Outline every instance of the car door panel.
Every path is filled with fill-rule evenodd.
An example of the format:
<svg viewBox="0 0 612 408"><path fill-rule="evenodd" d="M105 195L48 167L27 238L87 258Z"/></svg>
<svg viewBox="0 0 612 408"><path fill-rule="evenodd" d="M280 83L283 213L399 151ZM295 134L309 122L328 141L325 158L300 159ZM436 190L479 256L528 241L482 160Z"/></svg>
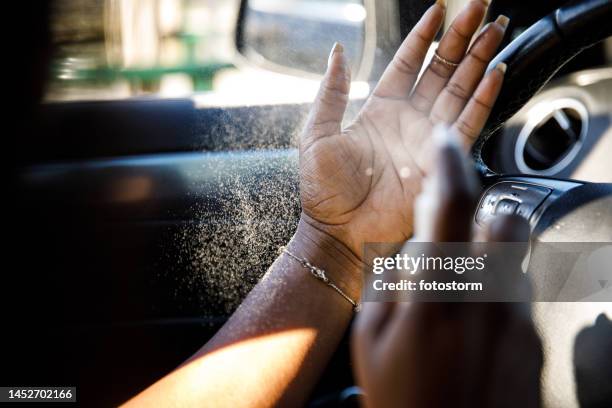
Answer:
<svg viewBox="0 0 612 408"><path fill-rule="evenodd" d="M90 405L118 404L184 361L212 336L272 262L279 246L289 240L299 217L296 149L290 148L290 140L302 118L302 106L273 107L273 116L282 124L266 130L270 142L253 151L264 131L261 118L270 113L270 107L229 110L200 109L181 101L134 101L47 105L45 125L30 148L23 145L16 152L21 164L16 171L9 231L14 231L11 259L18 262L19 268L5 278L3 302L14 311L7 323L12 330L20 330L28 340L6 345L15 351L5 364L13 382L21 378L31 384L33 369L40 384L70 384L78 387L81 400ZM96 388L104 384L108 392Z"/></svg>

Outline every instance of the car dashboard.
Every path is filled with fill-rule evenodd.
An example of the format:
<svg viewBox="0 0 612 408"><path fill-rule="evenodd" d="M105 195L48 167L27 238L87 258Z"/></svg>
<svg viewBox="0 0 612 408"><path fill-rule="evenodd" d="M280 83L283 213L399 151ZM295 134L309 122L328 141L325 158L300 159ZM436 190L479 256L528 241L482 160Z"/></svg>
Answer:
<svg viewBox="0 0 612 408"><path fill-rule="evenodd" d="M502 129L487 141L482 152L483 161L492 170L499 174L519 174L560 178L568 178L590 182L612 182L612 165L608 159L612 146L612 67L602 67L575 72L550 82L505 124Z"/></svg>

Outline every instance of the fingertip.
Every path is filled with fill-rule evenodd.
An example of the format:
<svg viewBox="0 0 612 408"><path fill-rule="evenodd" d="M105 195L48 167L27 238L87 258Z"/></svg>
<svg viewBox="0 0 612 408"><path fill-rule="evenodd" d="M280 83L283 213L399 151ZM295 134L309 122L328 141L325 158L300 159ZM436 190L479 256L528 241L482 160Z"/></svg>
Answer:
<svg viewBox="0 0 612 408"><path fill-rule="evenodd" d="M501 14L496 18L495 23L499 24L504 30L508 27L510 20L510 18L502 14Z"/></svg>
<svg viewBox="0 0 612 408"><path fill-rule="evenodd" d="M337 85L341 85L344 91L348 92L347 88L350 81L350 69L345 52L344 46L339 42L335 42L329 54L325 76L329 81L333 81Z"/></svg>
<svg viewBox="0 0 612 408"><path fill-rule="evenodd" d="M449 129L446 124L442 123L434 125L432 137L438 149L442 149L445 145L449 143Z"/></svg>
<svg viewBox="0 0 612 408"><path fill-rule="evenodd" d="M487 12L489 4L486 0L473 0L468 2L458 14L453 21L453 24L457 23L458 25L464 27L466 30L469 26L469 31L474 32L482 22Z"/></svg>
<svg viewBox="0 0 612 408"><path fill-rule="evenodd" d="M428 27L428 31L430 30L436 32L440 29L447 9L446 0L437 0L423 15L420 20L418 24L424 24Z"/></svg>
<svg viewBox="0 0 612 408"><path fill-rule="evenodd" d="M595 325L605 326L604 325L610 324L611 321L610 320L606 314L602 312L596 317Z"/></svg>
<svg viewBox="0 0 612 408"><path fill-rule="evenodd" d="M338 60L337 56L340 56L340 58L344 58L344 49L343 45L339 42L335 42L333 45L328 58L328 68L330 68L335 62L336 64Z"/></svg>
<svg viewBox="0 0 612 408"><path fill-rule="evenodd" d="M339 42L335 42L332 48L328 60L328 67L320 83L319 90L313 102L313 106L309 114L304 130L301 134L300 141L300 149L307 148L314 140L340 132L344 113L348 103L351 84L350 73L350 69L347 64L343 46Z"/></svg>
<svg viewBox="0 0 612 408"><path fill-rule="evenodd" d="M433 129L433 139L439 150L449 149L453 152L447 154L454 154L463 157L463 152L461 144L460 138L456 131L445 123L440 123L435 125Z"/></svg>

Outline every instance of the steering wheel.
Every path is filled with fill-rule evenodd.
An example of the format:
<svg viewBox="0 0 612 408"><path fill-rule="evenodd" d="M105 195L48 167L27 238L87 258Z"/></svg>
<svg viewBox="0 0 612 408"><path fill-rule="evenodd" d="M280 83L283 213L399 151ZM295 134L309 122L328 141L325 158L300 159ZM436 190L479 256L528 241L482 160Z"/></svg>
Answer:
<svg viewBox="0 0 612 408"><path fill-rule="evenodd" d="M612 35L612 25L609 21L612 17L612 3L608 0L582 0L558 9L536 22L501 51L489 65L489 69L493 69L499 62L505 62L509 68L502 89L483 132L474 147L475 158L480 159L480 151L485 141L492 135L537 92L546 84L561 67L581 52ZM484 166L481 171L484 175L490 172L480 160L479 164Z"/></svg>
<svg viewBox="0 0 612 408"><path fill-rule="evenodd" d="M582 51L612 35L612 0L584 0L561 7L538 21L514 40L490 63L489 70L504 61L508 67L505 82L485 128L472 151L478 171L485 187L474 219L478 225L499 214L515 213L529 219L532 230L532 242L612 242L612 184L597 184L571 180L563 180L540 176L513 176L497 174L486 166L482 159L482 148L487 139L499 132L502 125L542 88L563 65ZM543 390L545 402L554 406L576 405L572 358L574 341L579 330L593 321L603 308L612 318L612 303L559 303L559 289L554 282L566 283L554 274L558 271L547 271L541 275L530 270L536 293L536 300L550 300L558 303L534 303L534 316L544 343L545 358L549 367L544 369ZM607 293L604 298L609 300L612 289L612 282ZM549 293L537 297L538 290Z"/></svg>
<svg viewBox="0 0 612 408"><path fill-rule="evenodd" d="M585 199L591 201L610 196L612 192L612 184L595 184L565 180L558 180L545 177L513 177L500 175L489 169L482 159L482 149L485 142L500 130L503 124L549 81L562 66L585 49L612 35L612 2L608 0L583 0L561 7L535 23L503 49L489 65L491 70L500 62L506 62L508 69L502 89L484 130L474 145L473 154L477 169L490 194L483 196L476 219L479 224L487 218L494 216L497 210L503 213L514 212L530 220L534 233L542 234L561 217L571 213L576 217L576 211L581 212L585 222L594 222L592 209L585 213ZM565 230L563 235L571 241L589 240L607 241L612 239L612 234L592 236L592 231L576 236L576 231ZM522 184L517 186L528 190L513 189L511 184L502 184L497 189L494 185L510 180ZM612 230L612 217L606 217L608 232ZM563 236L557 232L554 238L563 241Z"/></svg>

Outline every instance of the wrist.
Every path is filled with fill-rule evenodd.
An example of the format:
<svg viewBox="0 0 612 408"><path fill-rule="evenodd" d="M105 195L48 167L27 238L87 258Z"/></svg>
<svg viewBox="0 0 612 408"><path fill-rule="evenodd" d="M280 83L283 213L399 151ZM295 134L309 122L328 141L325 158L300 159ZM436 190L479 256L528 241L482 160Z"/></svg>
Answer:
<svg viewBox="0 0 612 408"><path fill-rule="evenodd" d="M358 257L344 244L337 239L309 223L303 215L299 222L298 227L293 237L287 246L290 251L299 257L324 270L329 279L346 293L350 297L355 300L360 299L362 284L362 274L364 265Z"/></svg>

